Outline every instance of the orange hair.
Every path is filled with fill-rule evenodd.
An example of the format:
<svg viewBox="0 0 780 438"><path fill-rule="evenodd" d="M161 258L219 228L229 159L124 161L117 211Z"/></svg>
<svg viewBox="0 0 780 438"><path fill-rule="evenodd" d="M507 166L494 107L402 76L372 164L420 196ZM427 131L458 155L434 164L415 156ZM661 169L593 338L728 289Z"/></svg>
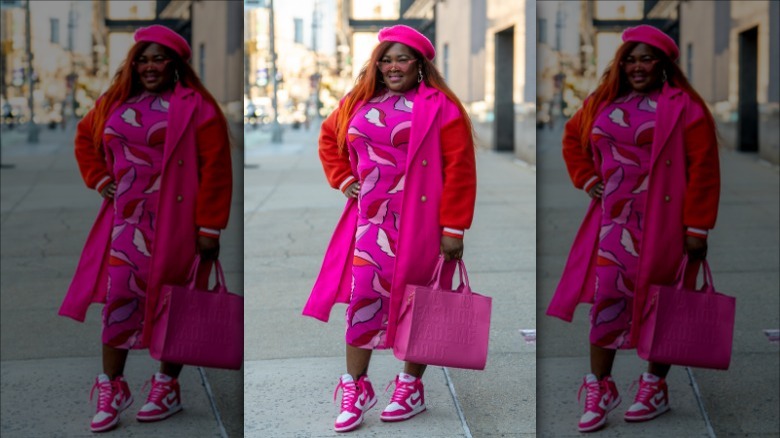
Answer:
<svg viewBox="0 0 780 438"><path fill-rule="evenodd" d="M583 129L580 133L580 139L583 149L588 150L590 146L590 135L595 119L598 115L597 111L603 102L612 102L618 97L630 91L630 86L619 62L630 53L639 43L635 42L628 42L622 44L618 49L613 59L605 70L596 89L587 100L582 110L582 119L581 125ZM657 68L666 72L667 80L670 86L681 89L702 107L708 122L712 128L716 130L714 119L705 102L690 84L678 65L671 60L665 53L653 46L648 45L660 61Z"/></svg>
<svg viewBox="0 0 780 438"><path fill-rule="evenodd" d="M143 88L139 80L136 70L132 63L152 42L138 42L132 46L125 59L117 70L108 89L99 100L94 110L92 139L93 143L98 150L102 147L102 138L106 122L109 116L111 107L117 102L121 104L131 97L142 92ZM177 53L165 46L160 45L165 51L167 56L171 58L173 68L178 72L179 80L182 86L192 89L198 93L208 102L213 105L218 115L219 122L228 133L226 118L215 98L206 89L191 66L183 60Z"/></svg>
<svg viewBox="0 0 780 438"><path fill-rule="evenodd" d="M379 43L374 49L370 58L362 68L355 82L355 86L347 95L342 102L336 125L337 141L339 150L343 150L346 144L346 135L350 121L360 102L365 102L377 95L385 89L384 84L380 81L382 77L376 64L390 47L397 42L385 41ZM422 56L419 51L407 46L418 60L422 69L423 79L427 85L441 92L457 105L459 110L474 138L475 136L472 123L462 103L447 85L433 62Z"/></svg>

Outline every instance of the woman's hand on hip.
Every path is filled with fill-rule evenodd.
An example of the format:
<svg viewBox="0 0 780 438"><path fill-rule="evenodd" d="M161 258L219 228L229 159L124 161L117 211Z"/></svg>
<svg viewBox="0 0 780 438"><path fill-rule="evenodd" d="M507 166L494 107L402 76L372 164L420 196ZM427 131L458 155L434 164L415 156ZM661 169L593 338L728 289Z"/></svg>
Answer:
<svg viewBox="0 0 780 438"><path fill-rule="evenodd" d="M706 258L708 245L707 244L707 240L698 237L690 236L686 236L684 243L684 248L690 260L696 261L697 260L703 260Z"/></svg>
<svg viewBox="0 0 780 438"><path fill-rule="evenodd" d="M348 186L344 191L344 195L348 198L357 198L359 194L360 190L360 183L357 181Z"/></svg>
<svg viewBox="0 0 780 438"><path fill-rule="evenodd" d="M112 182L106 185L100 192L101 196L107 199L113 199L115 195L117 184L114 180Z"/></svg>
<svg viewBox="0 0 780 438"><path fill-rule="evenodd" d="M199 235L197 239L197 249L200 256L202 260L210 261L218 259L220 246L218 238L208 237Z"/></svg>
<svg viewBox="0 0 780 438"><path fill-rule="evenodd" d="M441 253L444 257L446 261L454 260L458 260L462 258L464 247L463 243L463 239L443 235L441 239L441 243L440 247Z"/></svg>
<svg viewBox="0 0 780 438"><path fill-rule="evenodd" d="M592 187L588 193L589 196L594 199L602 197L604 189L604 182L602 181L598 183L597 183Z"/></svg>

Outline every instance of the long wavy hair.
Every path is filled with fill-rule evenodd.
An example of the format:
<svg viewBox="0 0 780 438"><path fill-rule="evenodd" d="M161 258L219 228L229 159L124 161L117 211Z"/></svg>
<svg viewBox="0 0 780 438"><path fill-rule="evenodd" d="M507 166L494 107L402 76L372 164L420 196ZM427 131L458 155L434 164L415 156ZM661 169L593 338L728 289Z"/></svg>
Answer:
<svg viewBox="0 0 780 438"><path fill-rule="evenodd" d="M369 60L362 68L356 79L354 87L343 100L337 119L337 139L339 150L343 151L346 145L348 126L360 102L365 102L385 91L386 87L382 81L382 75L376 64L384 54L396 42L388 41L379 43L374 49ZM413 48L409 47L422 71L422 75L426 85L436 89L446 95L450 100L456 104L472 135L472 138L476 138L471 121L462 103L448 86L433 62L424 57L421 53Z"/></svg>
<svg viewBox="0 0 780 438"><path fill-rule="evenodd" d="M94 110L92 135L93 143L97 149L101 149L103 133L107 119L110 115L109 111L115 103L120 103L144 91L140 79L133 62L152 42L137 42L132 46L124 60L117 70L108 89L99 100ZM174 51L161 44L167 56L173 61L168 65L178 72L179 83L183 86L192 89L203 97L208 102L213 105L218 115L218 120L228 132L226 118L215 98L204 86L191 66L186 62Z"/></svg>
<svg viewBox="0 0 780 438"><path fill-rule="evenodd" d="M620 63L639 43L635 42L626 42L619 47L613 59L605 70L596 89L588 99L583 108L580 137L582 147L587 150L590 148L590 134L600 105L604 102L612 102L618 97L631 92L631 87ZM707 121L714 130L716 129L714 119L705 102L690 84L678 65L674 62L662 51L654 46L648 45L659 61L656 67L660 75L666 72L666 79L670 86L680 89L688 95L703 108Z"/></svg>

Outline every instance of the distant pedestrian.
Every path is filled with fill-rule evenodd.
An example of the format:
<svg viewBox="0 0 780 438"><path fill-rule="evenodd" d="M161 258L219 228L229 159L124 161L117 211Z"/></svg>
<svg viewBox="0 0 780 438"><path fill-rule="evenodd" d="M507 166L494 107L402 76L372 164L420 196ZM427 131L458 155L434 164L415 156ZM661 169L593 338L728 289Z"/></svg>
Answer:
<svg viewBox="0 0 780 438"><path fill-rule="evenodd" d="M380 30L378 44L357 78L355 88L342 99L338 108L323 122L319 143L320 157L330 186L341 190L348 200L325 256L321 271L303 313L327 322L333 305L337 302L347 303L346 320L346 373L340 378L337 388L342 390L341 410L333 426L338 433L353 430L362 424L364 413L376 404L377 398L367 375L372 350L392 348L405 284L428 284L440 254L449 260L462 258L464 232L472 223L476 192L475 152L471 122L462 104L446 84L433 63L435 49L426 37L410 27L398 25ZM404 421L426 409L422 379L426 364L405 363L404 371L397 376L391 402L380 415L382 421ZM451 280L455 267L447 263L447 277Z"/></svg>
<svg viewBox="0 0 780 438"><path fill-rule="evenodd" d="M642 25L623 31L623 41L596 90L566 125L563 140L563 153L572 182L593 199L575 240L558 287L546 313L570 321L579 302L593 302L590 317L590 373L585 376L582 386L586 391L585 409L578 426L581 432L594 432L605 425L608 413L622 401L611 375L616 349L635 349L649 284L671 284L685 254L693 261L702 261L706 255L708 230L714 227L718 209L720 182L717 137L713 118L704 102L675 63L680 52L672 39L654 27ZM636 422L650 420L670 409L666 380L670 364L649 363L647 371L640 376L638 392L624 416L624 420ZM694 282L699 263L693 263L686 276L688 284Z"/></svg>
<svg viewBox="0 0 780 438"><path fill-rule="evenodd" d="M79 124L75 144L75 153L85 184L103 195L103 204L85 245L77 270L59 313L83 322L90 302L104 302L102 338L103 350L103 373L99 374L93 387L98 389L97 412L91 422L92 432L106 431L118 425L120 413L134 401L123 375L129 349L148 349L161 284L184 284L196 256L212 261L218 258L220 230L227 226L231 200L232 180L228 130L226 120L213 96L206 90L188 63L192 52L185 39L166 27L154 25L135 31L135 42L106 92ZM162 363L159 372L151 377L151 392L135 418L140 421L160 421L182 409L178 379L182 364ZM199 275L201 284L208 279L209 265Z"/></svg>

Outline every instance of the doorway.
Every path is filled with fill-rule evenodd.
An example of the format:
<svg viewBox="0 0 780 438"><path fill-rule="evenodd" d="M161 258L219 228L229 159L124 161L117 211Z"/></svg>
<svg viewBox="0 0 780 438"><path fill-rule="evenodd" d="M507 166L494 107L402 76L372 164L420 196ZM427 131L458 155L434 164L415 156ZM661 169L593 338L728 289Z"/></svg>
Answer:
<svg viewBox="0 0 780 438"><path fill-rule="evenodd" d="M739 56L738 113L738 124L737 129L738 137L737 144L740 151L754 152L758 150L758 115L757 92L757 75L758 67L757 62L758 50L758 28L754 27L739 34Z"/></svg>
<svg viewBox="0 0 780 438"><path fill-rule="evenodd" d="M494 148L498 151L514 151L515 127L515 118L513 97L514 59L514 26L495 34L495 52L494 67L495 71L494 122Z"/></svg>

